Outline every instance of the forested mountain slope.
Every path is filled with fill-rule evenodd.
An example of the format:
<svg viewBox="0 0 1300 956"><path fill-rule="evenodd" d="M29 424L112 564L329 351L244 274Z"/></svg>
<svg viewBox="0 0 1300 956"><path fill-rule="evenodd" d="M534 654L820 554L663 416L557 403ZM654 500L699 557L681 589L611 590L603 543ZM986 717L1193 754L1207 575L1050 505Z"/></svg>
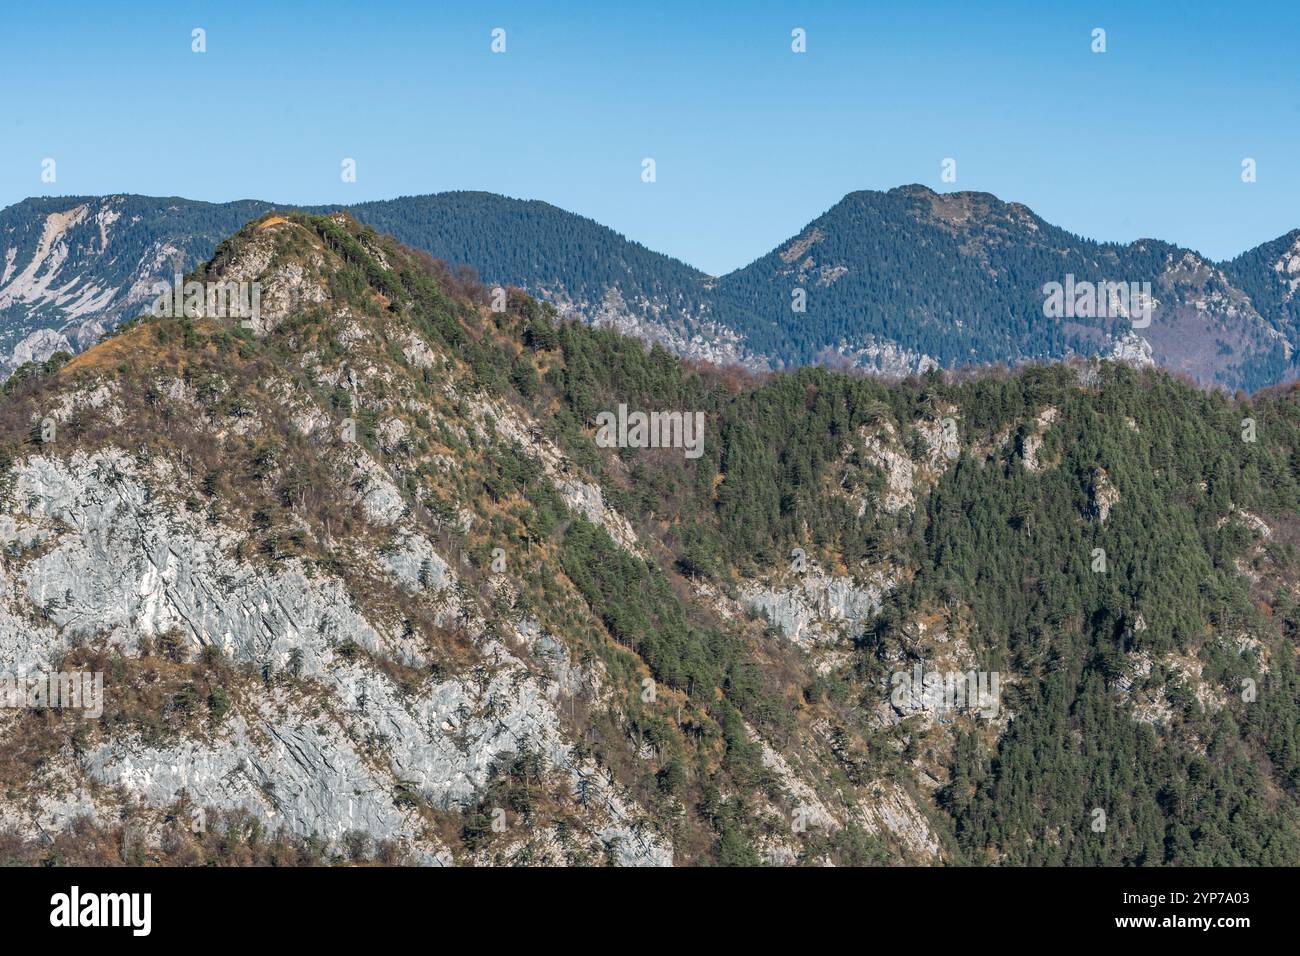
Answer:
<svg viewBox="0 0 1300 956"><path fill-rule="evenodd" d="M496 312L489 290L345 216L263 215L221 245L193 280L261 283L261 314L250 323L214 316L138 319L80 356L58 355L9 379L0 413L3 484L0 670L102 672L104 714L22 708L0 710L1 853L12 862L314 862L351 859L478 864L1000 863L1091 864L1294 863L1300 855L1300 700L1294 652L1300 613L1300 391L1287 387L1242 401L1121 365L1085 361L955 378L936 372L892 384L818 368L763 376L690 363L613 331L558 319L553 308L517 292ZM697 456L684 435L655 447L627 427L610 448L608 422L631 412L703 416ZM937 695L925 675L977 674L985 695L963 704Z"/></svg>
<svg viewBox="0 0 1300 956"><path fill-rule="evenodd" d="M850 194L781 247L719 281L714 313L721 323L736 330L756 354L779 357L786 365L837 360L874 368L879 343L894 343L916 368L936 362L943 367L1064 358L1071 355L1121 354L1187 374L1205 384L1252 390L1293 375L1294 332L1281 305L1282 277L1269 271L1279 258L1266 249L1257 263L1241 262L1236 276L1252 278L1253 299L1220 267L1191 251L1150 239L1126 245L1089 241L1049 224L1021 204L1004 202L984 192L939 193L915 184L883 192L863 191ZM1044 311L1046 285L1070 283L1119 283L1140 293L1125 304L1104 309L1099 292L1095 307L1050 318ZM802 313L791 306L795 288L803 291ZM1138 295L1150 310L1139 313Z"/></svg>
<svg viewBox="0 0 1300 956"><path fill-rule="evenodd" d="M450 263L470 265L485 281L518 286L556 305L567 315L613 326L682 353L720 361L741 359L733 334L709 321L711 277L683 263L649 249L594 221L543 202L513 199L486 192L451 192L428 196L414 196L347 207L361 221Z"/></svg>

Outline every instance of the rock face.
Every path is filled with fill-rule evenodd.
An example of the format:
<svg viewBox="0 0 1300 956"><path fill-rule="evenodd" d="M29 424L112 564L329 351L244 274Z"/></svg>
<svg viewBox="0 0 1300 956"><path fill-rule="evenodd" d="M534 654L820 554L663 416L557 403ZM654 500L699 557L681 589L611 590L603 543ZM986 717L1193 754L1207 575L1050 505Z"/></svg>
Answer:
<svg viewBox="0 0 1300 956"><path fill-rule="evenodd" d="M1109 356L1112 359L1139 368L1152 367L1156 365L1151 344L1135 332L1129 332L1115 342Z"/></svg>
<svg viewBox="0 0 1300 956"><path fill-rule="evenodd" d="M599 302L575 301L565 295L551 297L563 315L575 317L663 347L677 355L720 365L736 365L753 369L766 368L767 362L751 353L745 346L743 338L733 331L708 319L707 313L681 316L667 299L642 299L629 303L618 287L608 287Z"/></svg>
<svg viewBox="0 0 1300 956"><path fill-rule="evenodd" d="M8 360L11 370L29 362L42 362L59 351L72 352L75 346L62 334L49 329L37 329L17 344Z"/></svg>
<svg viewBox="0 0 1300 956"><path fill-rule="evenodd" d="M745 605L761 614L788 639L805 648L854 636L880 610L882 597L894 586L886 572L879 569L869 572L862 584L849 577L834 577L815 567L810 567L806 572L796 575L783 586L750 584L741 589L740 598Z"/></svg>
<svg viewBox="0 0 1300 956"><path fill-rule="evenodd" d="M801 780L784 757L764 741L751 728L747 728L750 739L761 748L763 766L772 772L791 798L796 832L837 832L850 821L872 834L888 833L901 842L916 860L927 863L939 862L940 848L925 817L906 793L893 783L879 783L877 798L869 804L850 807L848 812L831 810L820 798L816 792ZM796 857L791 847L778 844L769 848L767 854L768 862L778 864L794 862Z"/></svg>
<svg viewBox="0 0 1300 956"><path fill-rule="evenodd" d="M1289 301L1295 296L1296 291L1300 286L1300 235L1297 235L1293 242L1273 264L1273 270L1276 274L1281 284L1285 287L1284 298Z"/></svg>
<svg viewBox="0 0 1300 956"><path fill-rule="evenodd" d="M230 721L213 740L185 740L163 748L128 739L100 747L85 759L85 772L99 783L118 787L147 806L165 808L184 795L206 806L250 808L259 818L333 843L352 830L399 842L424 862L450 863L451 857L394 800L411 791L438 808L466 805L486 783L494 761L527 745L576 782L599 776L595 766L575 758L560 729L552 699L518 658L497 641L482 649L491 663L482 680L429 681L417 691L405 693L343 651L353 643L374 654L401 654L409 665L428 665L399 636L372 622L354 605L340 581L307 574L293 561L272 574L222 556L232 543L229 535L156 507L156 486L177 480L163 469L150 472L120 449L88 456L79 452L68 462L35 456L14 474L13 495L21 504L5 531L3 546L42 544L42 554L27 561L18 581L25 594L0 622L0 669L16 673L42 670L66 646L98 636L131 651L142 638L179 631L194 649L216 645L235 662L278 671L293 667L315 690L306 700L282 690L269 693ZM623 864L670 864L673 856L665 842L629 824L635 811L611 787L600 787L604 821L599 834ZM406 534L406 546L389 565L404 582L450 593L456 582L447 562L418 537ZM56 829L85 808L81 801L43 800L37 822ZM49 625L34 642L14 625L25 606L40 609ZM312 697L329 702L334 719L313 718Z"/></svg>
<svg viewBox="0 0 1300 956"><path fill-rule="evenodd" d="M1107 472L1102 468L1094 472L1089 490L1090 494L1092 513L1100 523L1104 524L1109 517L1112 509L1120 500L1120 493L1111 483Z"/></svg>
<svg viewBox="0 0 1300 956"><path fill-rule="evenodd" d="M861 435L870 463L883 471L885 478L885 492L880 506L887 512L896 512L914 506L913 492L915 464L900 446L897 433L892 423L886 422L879 434L874 434L863 428Z"/></svg>
<svg viewBox="0 0 1300 956"><path fill-rule="evenodd" d="M1027 471L1036 472L1042 471L1045 466L1039 459L1039 454L1043 445L1044 437L1055 421L1058 415L1058 411L1055 407L1049 406L1038 415L1029 432L1024 438L1022 450L1022 460L1023 466Z"/></svg>

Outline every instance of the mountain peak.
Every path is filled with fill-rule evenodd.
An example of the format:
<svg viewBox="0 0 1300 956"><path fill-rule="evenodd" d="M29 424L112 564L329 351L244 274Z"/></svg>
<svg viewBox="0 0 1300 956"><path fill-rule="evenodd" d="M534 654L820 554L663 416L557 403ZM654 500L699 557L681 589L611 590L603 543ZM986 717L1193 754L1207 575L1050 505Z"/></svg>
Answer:
<svg viewBox="0 0 1300 956"><path fill-rule="evenodd" d="M911 183L898 186L890 189L886 194L912 195L926 196L938 195L933 189L925 185L916 183Z"/></svg>

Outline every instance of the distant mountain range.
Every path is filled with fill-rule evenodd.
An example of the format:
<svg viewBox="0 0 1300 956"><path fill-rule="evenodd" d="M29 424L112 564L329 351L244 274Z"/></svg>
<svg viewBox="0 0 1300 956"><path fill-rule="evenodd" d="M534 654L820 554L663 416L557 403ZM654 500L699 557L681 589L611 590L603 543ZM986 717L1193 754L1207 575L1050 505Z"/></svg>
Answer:
<svg viewBox="0 0 1300 956"><path fill-rule="evenodd" d="M1122 244L1089 241L1047 223L1024 206L983 193L937 193L916 184L882 192L853 192L769 254L723 277L712 277L585 218L545 203L476 192L451 192L348 206L357 219L454 265L471 265L486 282L518 286L589 322L607 324L688 357L761 369L816 363L853 367L893 376L943 367L1058 360L1073 355L1112 355L1138 364L1155 363L1209 386L1251 390L1296 378L1300 333L1300 229L1220 264L1158 239ZM221 239L265 211L289 207L258 201L213 204L177 198L109 196L29 199L0 211L0 361L6 371L61 350L78 351L149 302L152 283L206 260ZM1044 315L1045 285L1113 282L1148 290L1149 324L1120 307L1057 318Z"/></svg>
<svg viewBox="0 0 1300 956"><path fill-rule="evenodd" d="M1300 385L1242 398L1100 359L992 374L886 381L816 367L760 375L684 361L627 336L555 317L553 308L515 290L495 309L479 287L349 216L284 213L251 220L191 274L196 282L258 284L259 315L142 316L75 357L53 356L0 386L0 866L423 864L501 866L623 865L1294 866L1300 850ZM107 245L106 266L135 213L82 203L43 260ZM840 254L826 234L746 270L755 299ZM650 255L615 243L620 258L576 274L568 293L578 299ZM534 204L509 204L520 250L543 246L555 217ZM938 301L952 253L933 232L921 255ZM573 269L610 239L591 225L567 234ZM851 281L847 273L824 286L809 282L810 318ZM211 210L158 210L202 228ZM960 314L974 344L979 310ZM663 273L646 297L673 294Z"/></svg>

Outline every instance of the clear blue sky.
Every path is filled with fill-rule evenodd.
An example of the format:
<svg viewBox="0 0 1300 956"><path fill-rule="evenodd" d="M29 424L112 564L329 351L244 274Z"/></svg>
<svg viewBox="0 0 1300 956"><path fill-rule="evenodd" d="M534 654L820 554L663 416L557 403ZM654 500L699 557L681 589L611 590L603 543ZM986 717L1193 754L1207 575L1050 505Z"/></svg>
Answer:
<svg viewBox="0 0 1300 956"><path fill-rule="evenodd" d="M456 189L480 189L553 202L717 275L765 253L850 191L918 182L940 189L976 189L1023 202L1050 221L1089 237L1126 241L1152 235L1225 258L1300 225L1300 6L1293 2L967 3L739 3L673 2L599 4L438 2L21 3L0 3L0 206L31 195L129 192L220 201L253 197L289 203L347 202ZM494 26L507 30L507 53L495 56L488 48ZM807 29L807 54L789 50L793 27ZM957 184L939 181L944 157L957 159ZM1107 29L1107 53L1090 52L1092 28ZM342 158L357 159L357 183L340 182ZM207 29L207 54L190 52L194 27ZM1258 160L1258 182L1240 182L1244 157ZM41 183L41 160L57 159L57 183ZM642 157L657 160L657 183L641 182Z"/></svg>

